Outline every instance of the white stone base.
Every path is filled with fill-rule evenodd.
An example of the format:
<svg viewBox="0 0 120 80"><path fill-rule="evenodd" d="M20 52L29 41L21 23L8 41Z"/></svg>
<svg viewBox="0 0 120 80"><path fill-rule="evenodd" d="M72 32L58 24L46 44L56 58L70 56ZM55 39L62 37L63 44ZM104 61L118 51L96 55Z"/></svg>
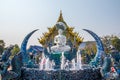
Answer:
<svg viewBox="0 0 120 80"><path fill-rule="evenodd" d="M54 52L63 52L70 51L71 48L67 45L65 46L55 46L51 47L51 51Z"/></svg>

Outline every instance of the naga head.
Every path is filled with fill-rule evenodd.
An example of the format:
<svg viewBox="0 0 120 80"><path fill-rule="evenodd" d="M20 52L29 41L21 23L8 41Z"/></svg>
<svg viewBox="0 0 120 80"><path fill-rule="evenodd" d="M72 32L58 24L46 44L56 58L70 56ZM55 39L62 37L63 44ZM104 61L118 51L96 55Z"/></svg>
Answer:
<svg viewBox="0 0 120 80"><path fill-rule="evenodd" d="M9 45L11 46L7 47L6 51L5 49L3 53L0 61L7 62L8 61L11 54L11 50L15 47L13 45Z"/></svg>
<svg viewBox="0 0 120 80"><path fill-rule="evenodd" d="M9 45L11 46L7 47L6 51L5 49L0 60L0 71L1 71L8 68L10 66L10 62L9 58L11 54L11 50L15 47L13 45Z"/></svg>

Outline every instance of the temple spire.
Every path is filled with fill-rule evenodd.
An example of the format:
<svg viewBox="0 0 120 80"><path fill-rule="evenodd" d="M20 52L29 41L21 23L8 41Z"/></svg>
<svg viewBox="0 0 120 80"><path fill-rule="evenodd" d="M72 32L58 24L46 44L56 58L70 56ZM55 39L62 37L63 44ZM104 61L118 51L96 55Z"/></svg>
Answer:
<svg viewBox="0 0 120 80"><path fill-rule="evenodd" d="M64 20L62 14L62 10L60 10L60 15L57 21L58 22L64 22Z"/></svg>
<svg viewBox="0 0 120 80"><path fill-rule="evenodd" d="M60 15L57 21L58 22L62 22L67 26L66 22L64 20L62 14L62 10L60 10Z"/></svg>

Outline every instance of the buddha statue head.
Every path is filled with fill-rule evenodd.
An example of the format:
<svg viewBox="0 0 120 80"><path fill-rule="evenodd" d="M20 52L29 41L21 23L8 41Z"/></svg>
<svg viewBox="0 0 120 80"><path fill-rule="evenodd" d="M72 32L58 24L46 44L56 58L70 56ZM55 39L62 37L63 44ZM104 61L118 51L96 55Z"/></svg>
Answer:
<svg viewBox="0 0 120 80"><path fill-rule="evenodd" d="M67 27L66 26L63 22L57 22L56 25L55 25L58 30L60 29L64 31L64 29L65 31Z"/></svg>

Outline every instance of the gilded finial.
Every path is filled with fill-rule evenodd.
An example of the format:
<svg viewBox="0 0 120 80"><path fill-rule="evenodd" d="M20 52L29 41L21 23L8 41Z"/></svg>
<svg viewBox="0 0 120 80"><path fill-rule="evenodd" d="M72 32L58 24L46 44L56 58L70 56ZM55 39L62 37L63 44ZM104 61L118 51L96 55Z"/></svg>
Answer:
<svg viewBox="0 0 120 80"><path fill-rule="evenodd" d="M60 15L57 22L64 22L64 20L62 14L62 10L60 10Z"/></svg>
<svg viewBox="0 0 120 80"><path fill-rule="evenodd" d="M62 10L60 10L60 15L62 15Z"/></svg>

